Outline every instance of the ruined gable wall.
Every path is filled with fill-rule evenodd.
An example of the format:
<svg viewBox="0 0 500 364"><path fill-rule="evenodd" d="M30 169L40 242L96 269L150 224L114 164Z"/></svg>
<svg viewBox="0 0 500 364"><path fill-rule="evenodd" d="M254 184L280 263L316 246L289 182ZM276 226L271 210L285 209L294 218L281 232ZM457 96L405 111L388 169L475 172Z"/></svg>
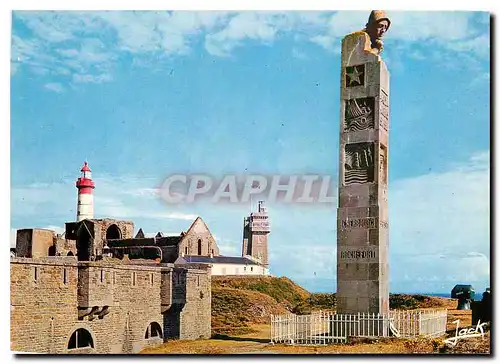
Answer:
<svg viewBox="0 0 500 364"><path fill-rule="evenodd" d="M181 241L179 247L180 254L184 253L186 255L198 255L198 240L201 240L202 244L201 249L201 256L208 256L213 252L214 257L219 255L219 249L213 236L210 232L205 224L201 219L197 219L194 224L191 228L186 234ZM185 252L187 247L187 253Z"/></svg>

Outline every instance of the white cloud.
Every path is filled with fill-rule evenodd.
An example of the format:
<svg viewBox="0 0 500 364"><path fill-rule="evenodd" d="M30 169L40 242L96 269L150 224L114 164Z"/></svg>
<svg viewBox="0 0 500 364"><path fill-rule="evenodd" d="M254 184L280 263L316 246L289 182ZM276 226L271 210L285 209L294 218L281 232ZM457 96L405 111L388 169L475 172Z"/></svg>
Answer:
<svg viewBox="0 0 500 364"><path fill-rule="evenodd" d="M96 218L106 217L132 220L141 219L193 221L199 216L197 214L177 208L173 211L171 207L165 206L159 198L152 199L150 195L146 199L143 193L148 194L157 189L153 187L156 180L152 178L128 176L118 177L107 176L94 178L96 189L94 193L94 210ZM20 219L37 219L41 217L55 223L62 221L71 221L75 218L76 210L76 191L73 178L54 183L36 183L25 186L13 186L11 190L12 210L13 218ZM131 191L116 189L116 184L126 180Z"/></svg>
<svg viewBox="0 0 500 364"><path fill-rule="evenodd" d="M489 151L484 151L472 155L468 160L450 166L444 171L394 181L389 188L390 234L390 269L391 291L422 292L448 292L458 283L473 284L478 290L489 284L490 243L489 206L490 197L489 186ZM287 209L275 208L270 211L272 231L270 237L270 260L273 274L284 275L323 290L333 286L336 279L336 255L335 208L310 211L305 206L298 208L291 207Z"/></svg>
<svg viewBox="0 0 500 364"><path fill-rule="evenodd" d="M456 165L450 170L439 173L432 173L417 177L395 181L389 191L389 203L392 221L390 226L394 228L392 238L395 242L391 247L394 253L407 255L432 254L444 254L451 253L466 254L471 251L477 251L485 254L489 246L484 243L489 241L489 152L483 152L474 155L465 163Z"/></svg>
<svg viewBox="0 0 500 364"><path fill-rule="evenodd" d="M175 219L182 220L193 221L199 216L195 214L189 214L176 212L166 213L161 212L157 213L151 212L153 213L147 213L144 215L140 215L148 218L165 219Z"/></svg>
<svg viewBox="0 0 500 364"><path fill-rule="evenodd" d="M391 38L412 41L423 41L431 39L435 39L443 42L446 41L464 39L469 37L474 34L474 29L471 24L471 19L474 13L464 12L442 12L436 11L434 12L411 11L393 11L395 12L387 12L391 19L391 26L389 30Z"/></svg>
<svg viewBox="0 0 500 364"><path fill-rule="evenodd" d="M149 198L153 197L156 198L161 195L160 194L160 190L157 188L140 188L136 189L123 191L124 193L129 194L133 196L139 196Z"/></svg>
<svg viewBox="0 0 500 364"><path fill-rule="evenodd" d="M244 39L257 40L266 43L272 42L281 26L285 25L286 21L286 15L263 12L244 12L238 14L230 19L226 26L221 30L215 33L207 35L205 45L208 52L214 55L221 56L227 56L231 53L232 49L239 45Z"/></svg>
<svg viewBox="0 0 500 364"><path fill-rule="evenodd" d="M79 83L100 83L107 82L112 80L112 76L109 74L99 74L95 75L89 74L74 74L73 77L73 81Z"/></svg>
<svg viewBox="0 0 500 364"><path fill-rule="evenodd" d="M339 47L335 47L336 45L340 45L340 41L337 39L333 37L326 35L317 35L310 38L310 41L319 45L329 51L333 51L338 54L340 54L340 50Z"/></svg>
<svg viewBox="0 0 500 364"><path fill-rule="evenodd" d="M59 83L48 83L44 85L45 88L49 90L57 93L61 93L64 92L64 87Z"/></svg>
<svg viewBox="0 0 500 364"><path fill-rule="evenodd" d="M296 48L293 48L292 52L292 56L295 58L304 60L309 59L308 55L302 51Z"/></svg>
<svg viewBox="0 0 500 364"><path fill-rule="evenodd" d="M389 196L391 236L391 255L393 270L391 277L396 280L410 283L418 277L423 281L430 281L432 276L436 275L447 281L489 281L489 243L490 239L489 230L490 199L489 182L489 152L482 152L474 155L467 161L441 173L432 173L408 179L396 181L389 190Z"/></svg>
<svg viewBox="0 0 500 364"><path fill-rule="evenodd" d="M290 35L297 41L308 40L338 54L341 36L363 28L367 20L367 11L319 12L237 12L139 11L55 12L15 11L14 18L24 23L33 33L33 37L22 38L14 31L12 38L12 74L16 75L20 66L27 65L30 69L57 75L73 76L72 82L111 82L114 64L123 53L132 53L135 65L141 64L140 57L154 58L159 61L165 56L188 54L195 43L204 42L206 51L215 56L228 57L236 47L242 46L248 41L270 44L276 41L283 35ZM388 13L393 23L386 38L389 44L404 43L413 55L419 49L428 54L430 49L446 49L452 52L472 54L484 59L489 57L489 34L479 34L472 19L475 13L469 12L406 12L397 11Z"/></svg>
<svg viewBox="0 0 500 364"><path fill-rule="evenodd" d="M447 47L453 50L464 52L471 52L480 56L484 58L489 58L490 54L490 37L486 33L475 38L456 42L451 42L447 44Z"/></svg>
<svg viewBox="0 0 500 364"><path fill-rule="evenodd" d="M391 44L402 43L406 45L411 55L415 56L415 45L427 53L429 49L439 47L458 52L469 52L483 58L488 58L490 53L489 48L489 34L478 34L472 23L473 12L451 12L393 11L388 11L388 15L391 20L391 26L385 38L386 42ZM339 48L334 42L339 42L340 38L351 32L363 29L367 21L366 12L354 11L333 13L328 23L328 30L323 34L317 34L311 37L311 40L329 50L335 45L335 50Z"/></svg>
<svg viewBox="0 0 500 364"><path fill-rule="evenodd" d="M241 256L242 250L242 242L240 241L236 241L229 239L221 238L223 239L213 237L216 239L217 245L219 248L219 252L221 255L228 256Z"/></svg>

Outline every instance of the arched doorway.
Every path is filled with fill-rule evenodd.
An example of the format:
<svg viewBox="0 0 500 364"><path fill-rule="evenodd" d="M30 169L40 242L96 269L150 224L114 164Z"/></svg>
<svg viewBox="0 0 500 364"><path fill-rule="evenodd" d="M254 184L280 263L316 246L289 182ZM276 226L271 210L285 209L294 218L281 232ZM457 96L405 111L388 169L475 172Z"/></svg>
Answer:
<svg viewBox="0 0 500 364"><path fill-rule="evenodd" d="M88 348L94 348L94 343L91 335L89 331L83 328L80 328L75 331L74 331L69 340L67 349Z"/></svg>
<svg viewBox="0 0 500 364"><path fill-rule="evenodd" d="M145 339L155 338L156 337L161 338L163 337L161 327L157 322L153 322L151 323L150 323L146 331L145 335Z"/></svg>
<svg viewBox="0 0 500 364"><path fill-rule="evenodd" d="M106 240L117 239L121 239L122 234L119 228L116 224L111 224L106 231Z"/></svg>

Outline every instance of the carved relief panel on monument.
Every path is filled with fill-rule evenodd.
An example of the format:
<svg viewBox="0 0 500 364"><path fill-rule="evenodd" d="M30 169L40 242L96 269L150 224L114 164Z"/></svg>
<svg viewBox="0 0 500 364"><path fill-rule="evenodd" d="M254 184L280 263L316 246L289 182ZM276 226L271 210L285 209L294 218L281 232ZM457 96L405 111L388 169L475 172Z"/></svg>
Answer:
<svg viewBox="0 0 500 364"><path fill-rule="evenodd" d="M374 128L374 97L369 97L367 98L362 98L346 100L345 103L345 115L344 132L348 132L365 130Z"/></svg>
<svg viewBox="0 0 500 364"><path fill-rule="evenodd" d="M344 173L344 185L367 183L374 181L374 142L368 142L364 143L345 144Z"/></svg>
<svg viewBox="0 0 500 364"><path fill-rule="evenodd" d="M345 68L345 87L362 86L364 86L365 82L365 66L366 65L363 64L359 65L349 66Z"/></svg>
<svg viewBox="0 0 500 364"><path fill-rule="evenodd" d="M380 148L379 163L379 183L386 185L387 185L387 148L381 144Z"/></svg>
<svg viewBox="0 0 500 364"><path fill-rule="evenodd" d="M389 125L389 98L387 93L382 89L381 90L380 94L379 111L379 120L380 128L385 129L383 130L388 131Z"/></svg>

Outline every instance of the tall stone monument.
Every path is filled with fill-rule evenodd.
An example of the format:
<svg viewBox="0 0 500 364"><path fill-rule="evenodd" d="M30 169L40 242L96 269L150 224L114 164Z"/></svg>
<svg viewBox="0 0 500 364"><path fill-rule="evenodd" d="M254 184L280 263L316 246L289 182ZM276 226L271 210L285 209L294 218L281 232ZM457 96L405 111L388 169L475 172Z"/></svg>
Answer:
<svg viewBox="0 0 500 364"><path fill-rule="evenodd" d="M365 29L346 35L342 41L341 76L339 200L337 216L337 312L346 314L363 313L389 313L389 276L388 257L389 235L387 190L388 172L389 88L389 74L380 54L383 48L381 37L390 28L390 21L383 11L372 11Z"/></svg>

